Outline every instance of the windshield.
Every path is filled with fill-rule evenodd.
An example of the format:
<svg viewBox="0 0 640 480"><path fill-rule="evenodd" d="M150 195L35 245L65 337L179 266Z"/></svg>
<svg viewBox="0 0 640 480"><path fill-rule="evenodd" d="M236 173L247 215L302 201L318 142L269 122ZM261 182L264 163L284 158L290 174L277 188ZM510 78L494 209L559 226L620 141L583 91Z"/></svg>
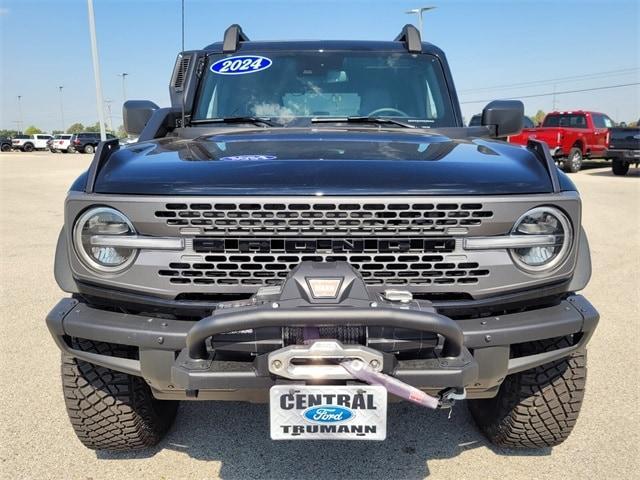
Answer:
<svg viewBox="0 0 640 480"><path fill-rule="evenodd" d="M309 121L313 118L366 116L396 118L412 123L419 127L444 127L457 126L440 62L433 55L383 52L320 52L275 52L266 56L248 55L229 57L219 55L211 56L192 120L200 120L252 116L270 119L283 124L300 119Z"/></svg>

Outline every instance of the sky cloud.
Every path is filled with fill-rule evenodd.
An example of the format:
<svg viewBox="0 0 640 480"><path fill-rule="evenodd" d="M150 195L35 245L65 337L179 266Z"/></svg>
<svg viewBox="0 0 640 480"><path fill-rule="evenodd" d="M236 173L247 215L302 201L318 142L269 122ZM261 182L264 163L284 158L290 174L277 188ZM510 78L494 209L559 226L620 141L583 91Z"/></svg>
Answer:
<svg viewBox="0 0 640 480"><path fill-rule="evenodd" d="M0 8L0 16L4 16L9 14L9 9L7 8Z"/></svg>

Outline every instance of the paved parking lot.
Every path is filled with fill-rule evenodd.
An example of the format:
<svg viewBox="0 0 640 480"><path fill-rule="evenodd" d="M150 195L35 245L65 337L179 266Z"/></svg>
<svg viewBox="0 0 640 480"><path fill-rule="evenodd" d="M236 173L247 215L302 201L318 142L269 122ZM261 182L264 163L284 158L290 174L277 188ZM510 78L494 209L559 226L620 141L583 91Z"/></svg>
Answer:
<svg viewBox="0 0 640 480"><path fill-rule="evenodd" d="M572 177L583 194L584 224L591 241L594 276L585 293L601 312L602 320L590 345L588 389L580 420L570 439L558 448L536 451L499 451L488 445L473 425L464 405L457 405L450 420L445 412L432 412L404 403L389 407L389 438L383 443L274 443L269 440L267 406L236 403L182 403L176 424L164 442L152 451L136 454L111 454L88 451L77 441L67 421L59 379L59 353L45 328L44 317L62 294L55 283L52 271L55 243L63 217L63 201L68 184L90 163L90 155L0 153L0 294L0 379L4 388L0 401L0 474L3 478L69 478L73 479L132 478L269 478L359 479L450 478L454 479L491 478L633 478L640 467L639 361L640 329L640 174L633 168L628 177L614 177L608 168L590 168Z"/></svg>

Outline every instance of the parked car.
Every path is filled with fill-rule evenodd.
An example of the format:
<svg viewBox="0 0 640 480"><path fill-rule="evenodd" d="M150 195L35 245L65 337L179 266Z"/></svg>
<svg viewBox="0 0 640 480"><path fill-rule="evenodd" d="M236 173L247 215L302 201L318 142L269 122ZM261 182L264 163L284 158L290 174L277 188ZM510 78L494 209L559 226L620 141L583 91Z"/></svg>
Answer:
<svg viewBox="0 0 640 480"><path fill-rule="evenodd" d="M47 141L53 137L47 134L24 135L16 135L12 140L12 148L26 152L30 152L34 150L43 150L47 149Z"/></svg>
<svg viewBox="0 0 640 480"><path fill-rule="evenodd" d="M12 139L10 138L4 137L0 137L0 151L5 152L10 152L12 149Z"/></svg>
<svg viewBox="0 0 640 480"><path fill-rule="evenodd" d="M468 126L473 127L481 126L482 118L482 114L474 114L470 120ZM523 129L534 128L534 124L529 117L525 115L522 120L523 124Z"/></svg>
<svg viewBox="0 0 640 480"><path fill-rule="evenodd" d="M464 398L481 431L500 447L548 448L564 441L575 426L585 391L586 346L598 322L598 313L579 292L587 285L591 272L589 246L581 222L581 200L574 184L551 163L543 143L535 140L526 149L496 139L520 131L524 107L517 101L493 101L483 109L484 127L465 128L445 53L431 43L422 43L417 28L407 24L394 42L327 41L250 42L237 24L224 33L224 41L179 54L170 83L171 108L160 108L150 101L127 101L123 110L125 129L140 142L120 150L112 139L70 188L55 257L55 279L67 294L46 317L49 330L62 352L62 381L66 408L77 437L88 448L110 450L145 449L159 442L176 418L177 401L234 400L269 402L272 440L348 439L383 440L387 432L387 394L430 408L449 408ZM415 430L428 431L428 417L414 416ZM177 128L182 106L187 122Z"/></svg>
<svg viewBox="0 0 640 480"><path fill-rule="evenodd" d="M75 151L74 147L71 142L73 134L56 134L52 140L51 151L55 153L59 152L66 153L71 153Z"/></svg>
<svg viewBox="0 0 640 480"><path fill-rule="evenodd" d="M640 123L635 127L615 127L610 129L609 147L606 156L612 160L612 170L614 174L623 176L627 174L631 164L635 164L636 168L640 163Z"/></svg>
<svg viewBox="0 0 640 480"><path fill-rule="evenodd" d="M613 121L605 114L580 110L567 112L553 112L546 115L541 127L525 129L518 135L510 136L508 141L515 144L526 145L530 138L544 141L548 146L552 156L566 172L575 173L581 169L584 158L606 158L609 138L609 128L613 127Z"/></svg>
<svg viewBox="0 0 640 480"><path fill-rule="evenodd" d="M122 147L137 143L138 139L139 138L133 137L125 137L117 139L119 140L120 147L121 146Z"/></svg>
<svg viewBox="0 0 640 480"><path fill-rule="evenodd" d="M100 133L88 132L82 133L74 134L71 139L71 144L75 150L75 151L83 153L93 154L101 140ZM108 133L106 138L109 140L117 138L113 135Z"/></svg>

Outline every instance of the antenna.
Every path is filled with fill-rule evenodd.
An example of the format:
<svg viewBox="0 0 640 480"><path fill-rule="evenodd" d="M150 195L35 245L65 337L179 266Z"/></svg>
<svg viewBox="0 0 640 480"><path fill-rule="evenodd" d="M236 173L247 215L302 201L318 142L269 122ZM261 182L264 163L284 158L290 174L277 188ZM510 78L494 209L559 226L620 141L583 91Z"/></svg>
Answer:
<svg viewBox="0 0 640 480"><path fill-rule="evenodd" d="M181 59L180 68L182 68L182 59L184 58L185 42L185 31L184 27L185 23L185 14L184 16L185 8L185 0L181 0ZM184 95L184 91L181 97L181 127L185 129L185 112Z"/></svg>

